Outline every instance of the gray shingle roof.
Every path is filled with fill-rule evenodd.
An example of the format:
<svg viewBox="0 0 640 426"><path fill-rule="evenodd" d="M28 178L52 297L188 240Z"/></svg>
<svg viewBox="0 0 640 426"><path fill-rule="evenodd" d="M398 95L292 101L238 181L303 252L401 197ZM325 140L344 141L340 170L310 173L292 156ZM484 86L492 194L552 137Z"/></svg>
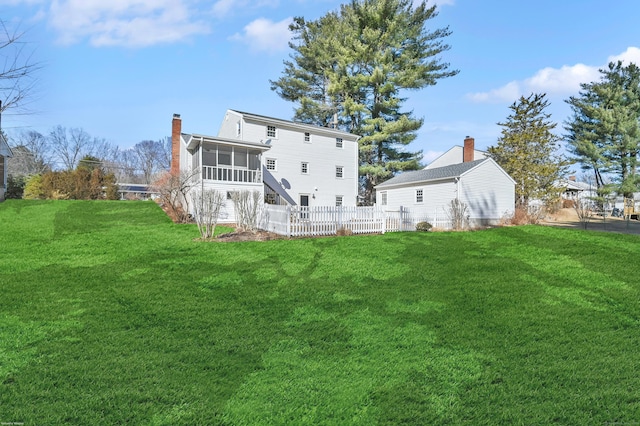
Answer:
<svg viewBox="0 0 640 426"><path fill-rule="evenodd" d="M229 110L243 116L259 120L265 120L271 122L278 123L287 124L303 128L307 128L310 130L316 130L329 131L333 133L351 136L355 136L359 138L359 136L351 133L340 130L327 127L323 127L311 124L300 122L293 121L272 117L256 114L246 112L232 109Z"/></svg>
<svg viewBox="0 0 640 426"><path fill-rule="evenodd" d="M392 186L417 182L425 182L459 177L466 172L470 170L488 159L482 159L469 162L462 163L431 169L427 169L405 172L398 175L384 182L375 188L382 188Z"/></svg>

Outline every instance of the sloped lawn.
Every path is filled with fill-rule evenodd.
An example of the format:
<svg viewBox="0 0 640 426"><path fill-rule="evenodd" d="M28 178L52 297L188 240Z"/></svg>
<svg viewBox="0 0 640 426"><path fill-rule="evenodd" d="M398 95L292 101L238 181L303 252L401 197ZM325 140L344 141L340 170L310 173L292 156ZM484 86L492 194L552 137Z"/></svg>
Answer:
<svg viewBox="0 0 640 426"><path fill-rule="evenodd" d="M633 424L640 420L640 238L633 236L529 226L464 233L412 233L222 244L198 242L196 226L172 224L152 202L8 201L0 204L0 423L19 422L30 425L322 424L326 425L421 424Z"/></svg>

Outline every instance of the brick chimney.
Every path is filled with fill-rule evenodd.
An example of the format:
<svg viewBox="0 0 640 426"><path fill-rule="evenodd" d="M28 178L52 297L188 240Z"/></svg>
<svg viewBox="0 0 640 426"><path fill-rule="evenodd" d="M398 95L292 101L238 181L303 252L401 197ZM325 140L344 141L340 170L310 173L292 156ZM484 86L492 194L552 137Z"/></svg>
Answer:
<svg viewBox="0 0 640 426"><path fill-rule="evenodd" d="M181 121L180 114L173 114L172 125L172 149L171 170L170 170L172 174L179 174L180 170L180 147L181 125Z"/></svg>
<svg viewBox="0 0 640 426"><path fill-rule="evenodd" d="M470 137L471 136L467 136L464 140L463 157L463 162L469 162L474 161L474 138Z"/></svg>

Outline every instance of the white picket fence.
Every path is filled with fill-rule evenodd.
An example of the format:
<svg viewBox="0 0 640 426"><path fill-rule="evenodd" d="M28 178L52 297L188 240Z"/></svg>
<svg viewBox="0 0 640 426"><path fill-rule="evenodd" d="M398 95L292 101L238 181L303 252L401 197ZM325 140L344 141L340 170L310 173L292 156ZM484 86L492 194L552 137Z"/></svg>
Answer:
<svg viewBox="0 0 640 426"><path fill-rule="evenodd" d="M417 222L427 221L435 227L443 229L451 229L451 221L442 214L438 216L435 212L431 215L401 207L395 211L388 211L375 207L332 207L312 207L286 206L265 204L264 212L260 228L272 232L289 237L335 235L342 231L354 234L363 234L405 231L415 231Z"/></svg>

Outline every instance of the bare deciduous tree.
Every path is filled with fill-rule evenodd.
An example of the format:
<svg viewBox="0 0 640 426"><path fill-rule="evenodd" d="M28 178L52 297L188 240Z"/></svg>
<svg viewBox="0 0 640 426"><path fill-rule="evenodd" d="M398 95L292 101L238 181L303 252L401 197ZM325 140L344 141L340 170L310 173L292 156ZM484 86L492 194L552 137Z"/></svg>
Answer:
<svg viewBox="0 0 640 426"><path fill-rule="evenodd" d="M453 230L462 230L468 228L469 224L468 208L465 203L457 199L453 199L449 204L446 212L451 222Z"/></svg>
<svg viewBox="0 0 640 426"><path fill-rule="evenodd" d="M13 139L12 144L13 157L10 157L8 163L8 174L15 176L24 176L42 173L49 171L52 167L52 156L49 147L47 138L38 132L34 131L25 131L20 133Z"/></svg>
<svg viewBox="0 0 640 426"><path fill-rule="evenodd" d="M72 128L68 129L59 125L51 130L48 138L51 151L53 154L57 163L65 170L72 170L76 168L80 159L86 156L90 156L98 158L101 162L112 163L116 161L118 148L111 144L103 138L92 137L87 132L80 128Z"/></svg>
<svg viewBox="0 0 640 426"><path fill-rule="evenodd" d="M157 174L168 170L170 166L170 160L167 162L164 141L145 140L138 143L132 148L133 153L135 154L137 169L141 171L144 179L144 183L150 183Z"/></svg>
<svg viewBox="0 0 640 426"><path fill-rule="evenodd" d="M23 41L24 32L9 29L5 23L0 18L0 113L6 110L21 111L28 103L35 89L36 81L35 75L42 65L33 60L33 52L28 50L28 44Z"/></svg>
<svg viewBox="0 0 640 426"><path fill-rule="evenodd" d="M259 191L245 191L232 192L232 200L234 205L237 225L240 230L255 232L257 230L258 222L258 216L260 212L262 197Z"/></svg>
<svg viewBox="0 0 640 426"><path fill-rule="evenodd" d="M64 127L59 125L50 131L49 138L52 151L58 161L64 169L71 170L75 168L79 160L85 155L89 153L91 140L90 135L83 130L78 128L68 130Z"/></svg>
<svg viewBox="0 0 640 426"><path fill-rule="evenodd" d="M187 222L189 217L189 193L196 183L195 177L199 174L199 168L192 171L182 171L179 173L173 173L167 172L155 181L152 185L152 189L158 193L159 199L162 205L173 220L180 223Z"/></svg>
<svg viewBox="0 0 640 426"><path fill-rule="evenodd" d="M593 203L591 201L584 199L577 199L575 202L575 210L577 214L579 221L583 225L584 229L587 229L588 224L591 218L593 213L591 208Z"/></svg>
<svg viewBox="0 0 640 426"><path fill-rule="evenodd" d="M209 239L213 237L220 213L221 209L225 203L226 194L212 189L205 189L200 191L196 191L193 195L194 211L195 220L201 235L202 239Z"/></svg>

